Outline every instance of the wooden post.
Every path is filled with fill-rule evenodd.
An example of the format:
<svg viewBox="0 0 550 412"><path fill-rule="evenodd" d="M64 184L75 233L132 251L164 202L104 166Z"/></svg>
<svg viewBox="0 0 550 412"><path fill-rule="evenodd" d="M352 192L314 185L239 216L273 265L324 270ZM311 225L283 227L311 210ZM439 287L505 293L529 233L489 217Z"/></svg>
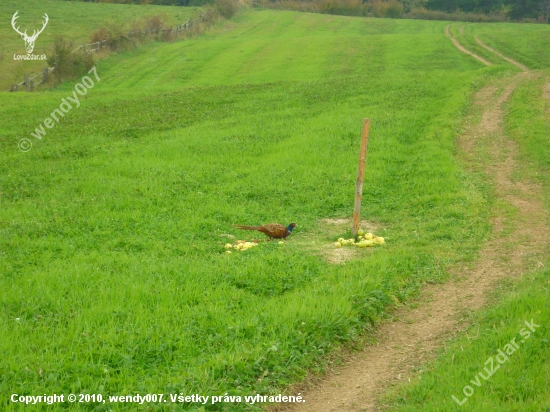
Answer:
<svg viewBox="0 0 550 412"><path fill-rule="evenodd" d="M48 76L49 72L48 67L45 67L43 71L43 82L41 83L46 84L48 81Z"/></svg>
<svg viewBox="0 0 550 412"><path fill-rule="evenodd" d="M359 226L361 203L363 187L363 182L366 159L366 156L368 144L368 140L370 124L370 119L366 118L363 122L363 127L362 131L361 140L359 162L358 175L356 185L355 203L354 208L352 230L353 232L353 236L357 236Z"/></svg>
<svg viewBox="0 0 550 412"><path fill-rule="evenodd" d="M55 58L54 73L56 80L54 80L58 83L62 82L61 81L61 74L59 66L59 55L56 55Z"/></svg>

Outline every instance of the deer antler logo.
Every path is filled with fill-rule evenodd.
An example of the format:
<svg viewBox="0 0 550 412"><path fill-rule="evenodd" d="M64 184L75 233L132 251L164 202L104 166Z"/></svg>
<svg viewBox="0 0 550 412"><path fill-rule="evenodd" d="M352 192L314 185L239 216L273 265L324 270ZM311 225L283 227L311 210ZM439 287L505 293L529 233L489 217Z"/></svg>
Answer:
<svg viewBox="0 0 550 412"><path fill-rule="evenodd" d="M32 35L30 36L27 35L27 31L21 32L17 26L16 28L16 20L19 16L18 17L18 12L17 10L13 17L11 22L13 28L17 33L21 35L21 36L25 42L25 47L28 54L32 53L34 48L36 39L42 32L45 28L49 20L48 16L45 12L44 16L45 20L41 29L39 30L34 30Z"/></svg>

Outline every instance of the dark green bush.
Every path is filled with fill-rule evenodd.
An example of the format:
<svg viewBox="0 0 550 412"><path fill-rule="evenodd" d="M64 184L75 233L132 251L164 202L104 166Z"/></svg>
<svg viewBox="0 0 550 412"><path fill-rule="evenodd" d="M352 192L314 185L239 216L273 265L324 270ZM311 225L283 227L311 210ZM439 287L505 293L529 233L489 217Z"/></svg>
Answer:
<svg viewBox="0 0 550 412"><path fill-rule="evenodd" d="M94 56L89 52L78 50L74 52L75 48L74 43L61 36L59 36L54 39L54 46L52 51L47 60L49 66L56 66L56 70L54 72L55 79L59 82L63 79L69 79L78 77L90 70L95 64Z"/></svg>

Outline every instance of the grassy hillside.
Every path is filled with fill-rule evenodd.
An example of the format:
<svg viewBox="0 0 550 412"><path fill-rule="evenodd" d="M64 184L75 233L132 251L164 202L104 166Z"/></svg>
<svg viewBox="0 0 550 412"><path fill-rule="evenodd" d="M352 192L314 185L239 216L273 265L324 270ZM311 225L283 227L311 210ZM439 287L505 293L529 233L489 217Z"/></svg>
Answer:
<svg viewBox="0 0 550 412"><path fill-rule="evenodd" d="M445 23L354 18L268 11L247 12L212 33L184 42L148 46L101 61L98 70L101 81L40 141L29 136L74 88L71 83L47 93L0 94L0 180L0 353L0 386L2 393L36 394L46 392L122 394L146 393L267 394L300 377L335 347L354 340L377 321L385 307L414 294L423 283L443 280L449 263L473 258L488 229L486 218L490 203L478 178L461 170L453 159L455 129L482 77L504 71L506 66L489 69L455 49L444 35ZM346 233L321 219L348 217L352 211L361 118L372 119L362 216L377 225L388 243L341 265L328 262L322 248ZM221 233L251 237L231 227L232 223L259 224L275 221L300 225L285 246L272 242L242 253L223 254ZM16 149L20 138L32 138L33 149L25 154ZM2 410L19 410L6 396L0 398ZM242 404L226 404L224 410L251 410ZM73 410L89 410L91 406L76 405ZM185 410L199 409L197 405L183 404ZM128 410L112 403L111 410ZM221 410L219 404L205 410Z"/></svg>
<svg viewBox="0 0 550 412"><path fill-rule="evenodd" d="M153 45L111 59L100 66L109 74L105 80L105 85L122 89L129 87L143 88L176 87L195 85L255 84L299 80L306 81L347 76L365 76L377 78L393 77L397 73L412 76L410 72L420 68L418 76L447 69L453 72L482 67L478 64L464 59L445 42L442 34L446 23L440 22L410 21L327 16L315 16L305 13L279 12L275 20L270 10L252 13L244 13L234 19L232 24L223 27L195 41L158 48ZM458 60L460 67L454 68Z"/></svg>
<svg viewBox="0 0 550 412"><path fill-rule="evenodd" d="M23 32L26 28L29 35L41 28L44 13L48 14L49 21L47 26L37 39L33 55L50 54L55 36L63 36L75 42L75 47L81 44L89 43L91 33L107 25L123 26L133 21L161 14L166 15L168 24L185 22L192 16L199 13L200 8L190 7L155 6L151 5L143 6L124 4L105 4L48 0L3 0L0 4L0 18L2 22L0 28L0 91L6 90L11 84L22 82L25 73L31 75L39 73L46 64L42 61L26 61L14 60L13 54L26 54L25 45L21 37L12 29L11 22L14 12L19 11L17 24Z"/></svg>

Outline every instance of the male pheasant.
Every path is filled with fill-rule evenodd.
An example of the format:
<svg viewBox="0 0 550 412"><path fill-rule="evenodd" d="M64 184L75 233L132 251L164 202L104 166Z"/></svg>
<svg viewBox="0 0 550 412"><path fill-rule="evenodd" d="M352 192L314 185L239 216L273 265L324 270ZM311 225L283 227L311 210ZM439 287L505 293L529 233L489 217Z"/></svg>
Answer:
<svg viewBox="0 0 550 412"><path fill-rule="evenodd" d="M297 225L293 223L286 227L283 225L276 223L265 224L267 225L258 226L254 226L234 225L232 226L245 230L256 230L261 232L267 235L271 239L276 238L283 239L289 236Z"/></svg>

